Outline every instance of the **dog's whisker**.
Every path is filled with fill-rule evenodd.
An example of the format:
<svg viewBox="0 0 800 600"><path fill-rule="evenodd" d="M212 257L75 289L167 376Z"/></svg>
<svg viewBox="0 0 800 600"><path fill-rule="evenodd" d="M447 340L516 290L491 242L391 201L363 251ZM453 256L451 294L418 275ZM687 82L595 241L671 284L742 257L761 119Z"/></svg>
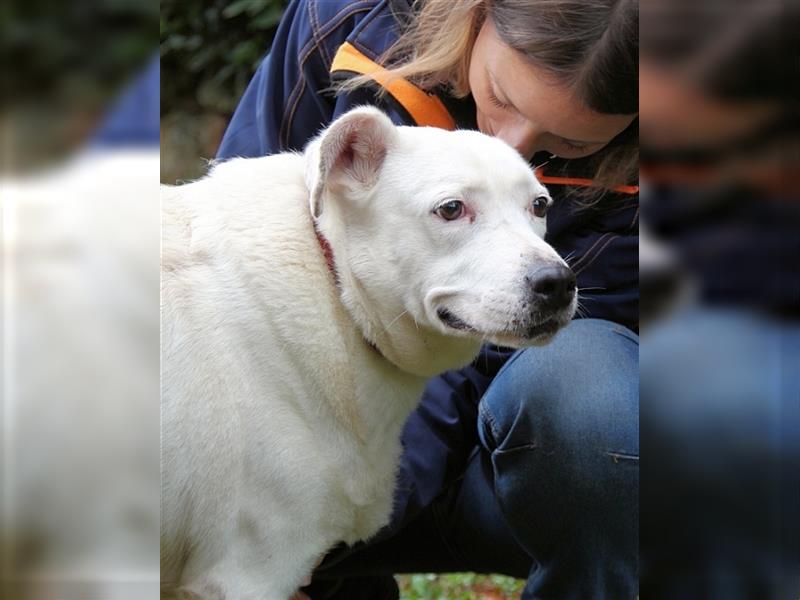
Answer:
<svg viewBox="0 0 800 600"><path fill-rule="evenodd" d="M588 314L587 310L582 305L580 296L578 296L577 299L576 308L576 312L580 317L585 318Z"/></svg>
<svg viewBox="0 0 800 600"><path fill-rule="evenodd" d="M596 286L594 287L583 287L577 288L578 292L590 290L605 290L608 288Z"/></svg>
<svg viewBox="0 0 800 600"><path fill-rule="evenodd" d="M388 332L392 325L409 312L408 310L405 310L398 315L384 328L384 332Z"/></svg>
<svg viewBox="0 0 800 600"><path fill-rule="evenodd" d="M576 296L577 302L576 307L576 311L581 310L582 310L586 311L585 306L582 304L584 300L585 301L597 300L594 298L585 297L578 295Z"/></svg>
<svg viewBox="0 0 800 600"><path fill-rule="evenodd" d="M538 169L542 168L551 162L549 159L544 162L538 165L535 165L533 168L534 172L535 171Z"/></svg>

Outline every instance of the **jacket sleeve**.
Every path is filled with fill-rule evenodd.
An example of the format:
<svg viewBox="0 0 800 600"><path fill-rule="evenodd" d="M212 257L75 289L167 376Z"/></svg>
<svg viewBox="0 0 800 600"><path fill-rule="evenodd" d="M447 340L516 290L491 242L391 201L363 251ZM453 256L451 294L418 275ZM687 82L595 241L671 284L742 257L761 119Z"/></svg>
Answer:
<svg viewBox="0 0 800 600"><path fill-rule="evenodd" d="M262 156L287 151L298 151L334 119L351 108L361 105L373 105L385 110L396 124L412 124L400 109L368 87L350 93L337 95L332 89L330 66L335 52L357 26L375 7L370 2L335 2L323 3L312 0L299 0L288 7L281 21L269 53L265 56L242 97L227 128L217 154L218 159Z"/></svg>

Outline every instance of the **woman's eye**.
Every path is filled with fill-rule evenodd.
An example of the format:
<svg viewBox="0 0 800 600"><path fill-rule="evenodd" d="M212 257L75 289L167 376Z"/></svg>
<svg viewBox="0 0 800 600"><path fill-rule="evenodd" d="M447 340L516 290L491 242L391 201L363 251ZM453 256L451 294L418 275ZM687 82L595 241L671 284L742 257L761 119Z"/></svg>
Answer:
<svg viewBox="0 0 800 600"><path fill-rule="evenodd" d="M439 216L445 220L450 221L456 220L464 215L465 209L464 205L461 201L453 200L445 203L436 208L434 212Z"/></svg>
<svg viewBox="0 0 800 600"><path fill-rule="evenodd" d="M578 152L582 152L587 150L588 146L587 144L575 144L570 142L566 140L561 140L562 145L571 150Z"/></svg>
<svg viewBox="0 0 800 600"><path fill-rule="evenodd" d="M489 101L498 108L503 110L507 109L509 105L501 101L494 93L490 88L488 92Z"/></svg>
<svg viewBox="0 0 800 600"><path fill-rule="evenodd" d="M548 202L548 198L544 196L540 196L535 199L532 203L533 212L536 217L543 218L546 216L549 206Z"/></svg>

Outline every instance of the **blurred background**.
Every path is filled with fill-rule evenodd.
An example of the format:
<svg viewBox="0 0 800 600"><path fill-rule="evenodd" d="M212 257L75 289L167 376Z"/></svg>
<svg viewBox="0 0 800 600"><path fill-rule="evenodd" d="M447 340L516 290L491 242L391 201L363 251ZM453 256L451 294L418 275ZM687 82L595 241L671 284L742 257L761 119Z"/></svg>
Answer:
<svg viewBox="0 0 800 600"><path fill-rule="evenodd" d="M797 600L800 594L800 136L797 6L788 2L725 0L642 0L640 20L641 194L640 282L642 329L640 352L641 438L645 458L641 482L641 598L753 598Z"/></svg>
<svg viewBox="0 0 800 600"><path fill-rule="evenodd" d="M158 596L159 466L159 294L158 3L148 0L82 0L55 2L10 0L0 6L1 87L0 110L0 200L2 227L2 396L0 410L0 598L12 600L117 598L135 600Z"/></svg>
<svg viewBox="0 0 800 600"><path fill-rule="evenodd" d="M121 90L155 53L157 46L158 3L147 0L78 0L71 2L58 2L9 0L3 3L0 13L0 55L2 59L2 91L0 95L0 130L6 144L2 151L0 167L7 171L21 172L41 167L70 155L89 140Z"/></svg>

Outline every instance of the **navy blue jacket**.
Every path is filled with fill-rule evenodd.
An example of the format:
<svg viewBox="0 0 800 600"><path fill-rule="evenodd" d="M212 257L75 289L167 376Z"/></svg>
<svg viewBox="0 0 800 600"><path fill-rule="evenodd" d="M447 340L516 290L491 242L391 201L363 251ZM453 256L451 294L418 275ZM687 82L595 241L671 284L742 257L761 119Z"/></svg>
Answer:
<svg viewBox="0 0 800 600"><path fill-rule="evenodd" d="M316 134L338 116L358 105L378 105L398 124L416 125L414 118L389 95L379 99L372 88L336 96L331 90L331 64L341 44L348 42L359 52L374 61L397 39L409 10L409 0L295 0L286 10L270 50L246 90L227 129L217 158L262 156L289 150L300 150ZM638 318L638 195L609 194L594 210L578 210L566 197L567 185L548 185L555 202L548 216L548 240L568 261L578 276L582 315L611 320L636 330ZM478 401L511 352L488 346L473 366L430 381L419 410L410 418L403 437L406 450L401 468L401 484L395 516L396 523L428 504L447 481L459 475L470 450L478 443L476 427ZM442 94L441 98L458 127L476 129L474 102L469 98L459 101ZM555 161L546 168L572 176L581 176L580 161ZM426 453L414 453L410 448L426 448ZM442 459L429 460L432 452Z"/></svg>

